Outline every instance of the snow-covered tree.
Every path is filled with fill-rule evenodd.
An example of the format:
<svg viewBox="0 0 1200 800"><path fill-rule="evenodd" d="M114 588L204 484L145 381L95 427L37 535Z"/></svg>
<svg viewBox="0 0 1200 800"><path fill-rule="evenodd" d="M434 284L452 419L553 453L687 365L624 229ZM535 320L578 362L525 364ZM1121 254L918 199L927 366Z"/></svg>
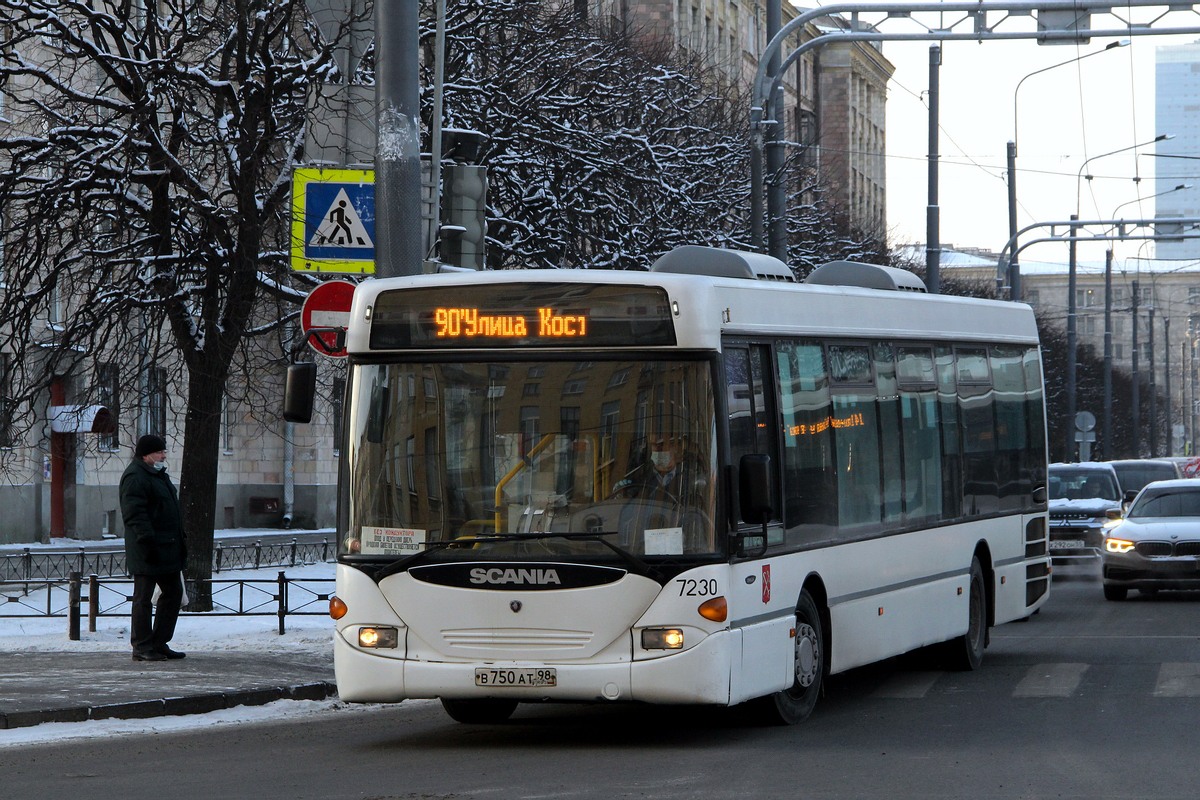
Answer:
<svg viewBox="0 0 1200 800"><path fill-rule="evenodd" d="M222 404L233 370L260 407L270 406L271 392L259 390L263 364L277 363L293 340L286 330L312 280L288 272L288 216L292 166L304 160L306 94L316 82L338 80L329 32L319 33L301 0L0 0L0 207L3 253L0 318L10 370L0 380L10 388L0 413L34 420L55 377L89 371L100 353L117 355L126 398L167 383L185 407L180 486L190 550L188 574L199 583L191 608L207 609ZM748 247L748 99L699 56L685 60L666 45L649 46L635 32L606 31L578 18L574 3L555 0L449 0L444 125L486 134L481 161L489 167L489 266L493 268L643 268L676 244ZM836 211L820 203L820 183L811 173L797 170L793 194L815 201L793 204L791 259L801 272L823 260L860 256L875 243L838 225ZM421 40L424 149L428 151L433 107L433 4L426 2Z"/></svg>
<svg viewBox="0 0 1200 800"><path fill-rule="evenodd" d="M192 580L210 578L222 402L232 362L247 339L280 324L279 314L260 315L266 297L282 293L300 300L304 292L289 289L287 230L291 169L303 146L306 89L334 69L328 48L319 42L302 0L0 0L0 83L4 120L0 134L0 206L4 221L4 284L0 329L11 333L13 406L29 410L53 377L74 372L101 350L121 359L132 390L148 365L167 370L175 392L186 399L180 487ZM212 600L203 581L191 607L207 611Z"/></svg>
<svg viewBox="0 0 1200 800"><path fill-rule="evenodd" d="M690 59L667 44L644 38L637 30L611 30L580 20L575 3L540 0L458 0L448 3L445 126L479 131L489 137L479 160L489 167L489 267L494 268L646 268L655 258L678 244L702 244L749 249L749 94L697 54ZM803 271L828 260L878 252L877 242L839 227L835 210L819 202L820 186L811 173L793 168L795 197L819 198L817 202L792 202L790 262ZM431 22L421 39L426 48L425 119L430 122L433 31Z"/></svg>

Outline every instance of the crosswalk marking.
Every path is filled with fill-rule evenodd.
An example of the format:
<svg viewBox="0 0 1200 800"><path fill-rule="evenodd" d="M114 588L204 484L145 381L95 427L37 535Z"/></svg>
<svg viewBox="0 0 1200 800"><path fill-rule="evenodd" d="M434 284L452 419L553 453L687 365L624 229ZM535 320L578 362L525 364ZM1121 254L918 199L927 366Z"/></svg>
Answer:
<svg viewBox="0 0 1200 800"><path fill-rule="evenodd" d="M1132 690L1156 698L1200 698L1200 661L1136 665L1137 675L1131 676L1128 667L1120 669L1121 679L1114 685L1113 666L1072 662L1051 662L1035 664L1025 669L1023 674L1010 673L1016 684L1010 684L1010 696L1014 698L1068 698L1106 690L1118 691L1126 695ZM930 671L899 671L886 676L869 694L876 699L919 699L938 694L954 694L966 691L978 691L978 680L958 672ZM1007 691L997 686L995 691ZM1156 676L1152 685L1150 676Z"/></svg>
<svg viewBox="0 0 1200 800"><path fill-rule="evenodd" d="M1160 665L1158 677L1152 694L1157 697L1200 697L1200 664L1191 662L1173 663L1168 662Z"/></svg>
<svg viewBox="0 0 1200 800"><path fill-rule="evenodd" d="M1072 695L1078 688L1089 665L1080 663L1049 663L1036 665L1028 670L1013 692L1013 697L1067 697Z"/></svg>

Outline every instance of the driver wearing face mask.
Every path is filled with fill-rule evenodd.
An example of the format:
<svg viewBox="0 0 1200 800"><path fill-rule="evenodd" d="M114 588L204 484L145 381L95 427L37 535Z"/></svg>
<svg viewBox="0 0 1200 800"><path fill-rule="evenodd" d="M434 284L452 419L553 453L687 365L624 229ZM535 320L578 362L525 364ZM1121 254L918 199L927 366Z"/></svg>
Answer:
<svg viewBox="0 0 1200 800"><path fill-rule="evenodd" d="M695 488L688 483L695 480L695 476L688 477L685 460L685 449L682 439L658 435L651 438L647 445L647 460L614 487L626 497L645 497L676 505L690 502L690 494Z"/></svg>

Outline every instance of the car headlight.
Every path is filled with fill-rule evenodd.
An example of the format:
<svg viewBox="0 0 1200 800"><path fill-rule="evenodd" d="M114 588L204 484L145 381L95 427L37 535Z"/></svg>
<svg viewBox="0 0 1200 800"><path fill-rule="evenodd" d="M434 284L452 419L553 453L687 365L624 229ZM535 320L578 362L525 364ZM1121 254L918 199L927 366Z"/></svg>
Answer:
<svg viewBox="0 0 1200 800"><path fill-rule="evenodd" d="M1105 548L1107 552L1120 554L1128 552L1136 547L1134 542L1124 539L1109 537L1105 541Z"/></svg>

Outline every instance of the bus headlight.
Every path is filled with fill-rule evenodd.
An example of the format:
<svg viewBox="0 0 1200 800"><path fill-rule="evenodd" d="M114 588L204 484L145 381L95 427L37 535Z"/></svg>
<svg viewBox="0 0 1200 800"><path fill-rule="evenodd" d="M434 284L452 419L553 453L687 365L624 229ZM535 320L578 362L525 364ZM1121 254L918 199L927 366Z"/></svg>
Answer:
<svg viewBox="0 0 1200 800"><path fill-rule="evenodd" d="M1135 548L1135 543L1128 540L1110 537L1105 539L1105 548L1107 552L1119 554L1126 553Z"/></svg>
<svg viewBox="0 0 1200 800"><path fill-rule="evenodd" d="M649 650L670 649L682 649L684 645L684 634L681 628L656 628L654 629L644 629L641 636L643 649Z"/></svg>
<svg viewBox="0 0 1200 800"><path fill-rule="evenodd" d="M360 647L376 649L385 648L396 648L398 644L398 629L394 627L360 627L358 634L358 643Z"/></svg>

